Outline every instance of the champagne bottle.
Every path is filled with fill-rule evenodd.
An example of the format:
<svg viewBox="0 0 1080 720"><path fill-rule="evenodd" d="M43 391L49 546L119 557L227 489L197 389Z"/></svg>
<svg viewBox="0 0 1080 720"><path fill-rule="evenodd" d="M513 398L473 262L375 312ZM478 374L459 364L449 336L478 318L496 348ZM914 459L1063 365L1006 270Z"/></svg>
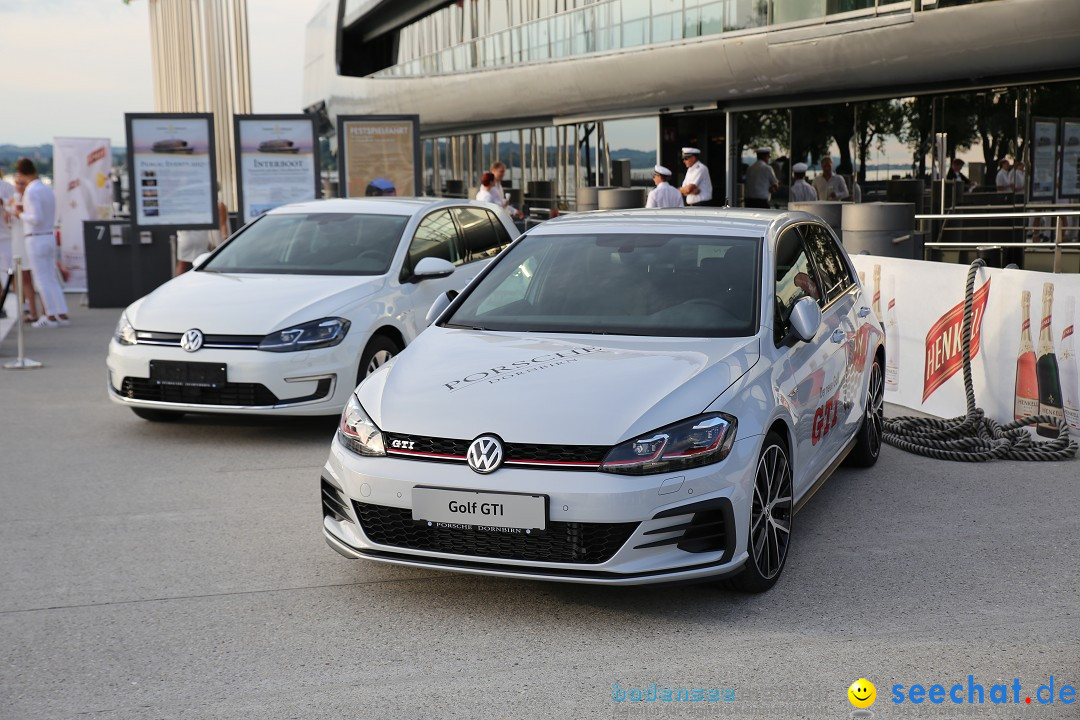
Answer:
<svg viewBox="0 0 1080 720"><path fill-rule="evenodd" d="M1062 388L1063 406L1064 414L1071 431L1080 434L1080 369L1075 346L1074 329L1075 298L1069 298L1066 306L1065 325L1061 338L1060 375Z"/></svg>
<svg viewBox="0 0 1080 720"><path fill-rule="evenodd" d="M1018 420L1038 414L1039 400L1036 366L1037 363L1030 332L1030 292L1025 290L1021 297L1022 319L1021 340L1018 354L1014 398L1014 419Z"/></svg>
<svg viewBox="0 0 1080 720"><path fill-rule="evenodd" d="M900 342L898 324L896 316L895 277L890 275L886 286L888 293L887 309L885 326L886 346L885 389L889 391L898 391Z"/></svg>
<svg viewBox="0 0 1080 720"><path fill-rule="evenodd" d="M872 308L880 326L882 324L883 316L881 311L880 300L881 291L880 282L881 269L880 265L875 264L873 270L873 293Z"/></svg>
<svg viewBox="0 0 1080 720"><path fill-rule="evenodd" d="M1052 325L1053 283L1043 283L1042 316L1040 328L1040 337L1038 345L1036 369L1038 381L1039 403L1039 415L1047 415L1064 420L1062 397L1057 358L1054 351ZM1037 427L1038 434L1050 438L1056 438L1060 432L1055 424L1041 423Z"/></svg>

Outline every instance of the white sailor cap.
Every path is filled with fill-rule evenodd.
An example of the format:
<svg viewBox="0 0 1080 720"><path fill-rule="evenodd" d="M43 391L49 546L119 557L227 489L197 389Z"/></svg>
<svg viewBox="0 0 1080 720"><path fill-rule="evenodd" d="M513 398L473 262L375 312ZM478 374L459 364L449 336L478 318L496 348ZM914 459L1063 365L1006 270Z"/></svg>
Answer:
<svg viewBox="0 0 1080 720"><path fill-rule="evenodd" d="M806 173L808 169L807 164L803 163L796 163L792 169L794 173Z"/></svg>
<svg viewBox="0 0 1080 720"><path fill-rule="evenodd" d="M756 150L757 154L770 154L771 156L771 148L769 147L760 147Z"/></svg>
<svg viewBox="0 0 1080 720"><path fill-rule="evenodd" d="M661 165L654 165L654 173L666 177L670 177L672 173L669 169Z"/></svg>
<svg viewBox="0 0 1080 720"><path fill-rule="evenodd" d="M683 157L690 156L697 156L701 154L700 149L693 147L683 147L681 152L682 152Z"/></svg>

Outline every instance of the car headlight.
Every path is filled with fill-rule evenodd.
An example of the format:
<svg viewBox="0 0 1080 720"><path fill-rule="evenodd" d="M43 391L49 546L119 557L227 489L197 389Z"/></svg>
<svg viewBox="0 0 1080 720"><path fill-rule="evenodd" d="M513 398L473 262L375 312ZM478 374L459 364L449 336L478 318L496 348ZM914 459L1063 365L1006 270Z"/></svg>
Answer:
<svg viewBox="0 0 1080 720"><path fill-rule="evenodd" d="M137 339L135 330L128 318L125 311L121 316L115 329L114 336L117 342L122 345L137 345Z"/></svg>
<svg viewBox="0 0 1080 720"><path fill-rule="evenodd" d="M639 475L674 471L701 466L723 460L729 453L737 432L737 419L725 413L708 413L662 428L616 446L609 451L601 466L602 471L616 473Z"/></svg>
<svg viewBox="0 0 1080 720"><path fill-rule="evenodd" d="M350 321L342 318L325 318L271 333L260 342L258 349L273 352L287 352L332 347L342 342L350 326Z"/></svg>
<svg viewBox="0 0 1080 720"><path fill-rule="evenodd" d="M364 456L386 456L385 445L381 430L377 427L364 410L355 395L351 395L348 403L342 414L337 435L342 444L350 450Z"/></svg>

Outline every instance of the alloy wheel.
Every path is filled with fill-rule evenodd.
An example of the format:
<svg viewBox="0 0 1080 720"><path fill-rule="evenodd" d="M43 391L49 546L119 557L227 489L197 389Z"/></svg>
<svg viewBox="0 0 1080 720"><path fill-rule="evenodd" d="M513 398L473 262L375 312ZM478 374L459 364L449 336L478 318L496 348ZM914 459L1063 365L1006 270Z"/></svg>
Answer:
<svg viewBox="0 0 1080 720"><path fill-rule="evenodd" d="M792 511L792 480L791 469L784 449L778 445L772 444L764 451L758 465L754 491L751 521L752 558L761 576L766 579L771 579L778 575L783 566L789 546Z"/></svg>
<svg viewBox="0 0 1080 720"><path fill-rule="evenodd" d="M387 350L379 350L373 354L367 366L365 377L372 374L376 370L391 359L394 354Z"/></svg>
<svg viewBox="0 0 1080 720"><path fill-rule="evenodd" d="M868 389L866 419L867 438L870 452L873 456L877 456L881 448L883 432L883 397L884 389L883 374L880 365L876 360L872 366Z"/></svg>

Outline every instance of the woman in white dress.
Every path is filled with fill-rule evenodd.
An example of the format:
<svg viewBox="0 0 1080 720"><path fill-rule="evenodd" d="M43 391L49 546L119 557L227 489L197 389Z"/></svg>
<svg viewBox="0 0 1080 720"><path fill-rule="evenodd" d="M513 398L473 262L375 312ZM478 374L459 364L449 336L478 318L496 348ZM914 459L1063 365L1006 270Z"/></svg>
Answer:
<svg viewBox="0 0 1080 720"><path fill-rule="evenodd" d="M476 200L495 204L501 207L503 204L503 199L495 186L495 175L491 172L485 172L482 176L480 182L480 187L475 197Z"/></svg>

